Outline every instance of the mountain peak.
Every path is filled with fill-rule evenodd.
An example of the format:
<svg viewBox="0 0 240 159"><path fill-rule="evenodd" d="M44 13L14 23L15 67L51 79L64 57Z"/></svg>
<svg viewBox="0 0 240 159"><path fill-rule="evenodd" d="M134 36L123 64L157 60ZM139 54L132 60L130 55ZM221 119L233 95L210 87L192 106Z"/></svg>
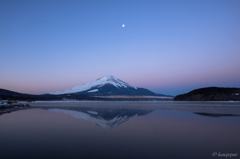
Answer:
<svg viewBox="0 0 240 159"><path fill-rule="evenodd" d="M112 80L110 81L117 80L117 78L111 75L106 75L102 77L97 80L103 80L108 81Z"/></svg>
<svg viewBox="0 0 240 159"><path fill-rule="evenodd" d="M118 88L126 88L130 87L136 89L138 88L136 87L131 85L111 75L108 75L104 76L97 80L99 82L107 84L111 84Z"/></svg>
<svg viewBox="0 0 240 159"><path fill-rule="evenodd" d="M85 91L96 92L100 90L97 90L101 87L103 87L105 85L111 85L119 89L120 88L129 88L137 90L137 87L131 85L125 82L124 82L117 78L111 75L106 75L96 80L86 84L82 84L67 90L63 91L53 92L49 94L56 94L54 95L60 94L73 93L77 93Z"/></svg>

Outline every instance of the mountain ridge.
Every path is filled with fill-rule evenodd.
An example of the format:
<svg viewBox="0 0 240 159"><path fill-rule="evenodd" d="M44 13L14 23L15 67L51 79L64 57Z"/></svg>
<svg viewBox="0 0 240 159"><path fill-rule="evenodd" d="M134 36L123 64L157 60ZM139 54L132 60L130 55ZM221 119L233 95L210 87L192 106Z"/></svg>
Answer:
<svg viewBox="0 0 240 159"><path fill-rule="evenodd" d="M96 80L85 84L81 84L72 88L63 91L51 92L49 94L57 95L66 94L72 94L74 93L83 95L94 96L106 96L123 95L138 96L136 95L156 96L161 96L161 94L157 94L147 89L143 88L136 87L125 82L111 75L106 75Z"/></svg>
<svg viewBox="0 0 240 159"><path fill-rule="evenodd" d="M144 96L136 96L133 98L127 96L119 97L109 98L102 96L103 97L92 96L88 96L75 93L70 94L56 95L47 94L41 95L25 94L8 90L0 88L0 103L2 99L3 100L10 100L29 101L53 101L80 100L99 101L143 101L162 100L173 100L170 98L158 98L158 96L149 98L145 98Z"/></svg>

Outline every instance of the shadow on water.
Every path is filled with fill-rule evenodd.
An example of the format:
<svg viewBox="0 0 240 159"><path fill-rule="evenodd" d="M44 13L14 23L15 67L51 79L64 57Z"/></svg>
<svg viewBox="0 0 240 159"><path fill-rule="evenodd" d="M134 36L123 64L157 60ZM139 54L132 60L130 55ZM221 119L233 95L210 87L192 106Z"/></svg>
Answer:
<svg viewBox="0 0 240 159"><path fill-rule="evenodd" d="M240 115L228 114L222 114L208 113L194 113L194 114L203 116L214 117L239 117Z"/></svg>
<svg viewBox="0 0 240 159"><path fill-rule="evenodd" d="M10 108L0 109L0 115L6 114L20 110L30 109L28 108L20 108L16 107L14 108Z"/></svg>

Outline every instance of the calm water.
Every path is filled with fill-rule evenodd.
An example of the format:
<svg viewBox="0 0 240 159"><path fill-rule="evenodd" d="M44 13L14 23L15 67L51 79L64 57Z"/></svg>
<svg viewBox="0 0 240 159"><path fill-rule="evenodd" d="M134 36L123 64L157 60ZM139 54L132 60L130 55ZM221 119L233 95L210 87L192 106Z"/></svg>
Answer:
<svg viewBox="0 0 240 159"><path fill-rule="evenodd" d="M217 114L184 112L177 111L159 110L127 109L97 108L71 107L50 108L44 107L40 108L20 109L11 110L7 113L2 111L0 117L0 159L17 158L15 159L24 158L34 159L43 158L54 158L58 159L67 158L74 158L78 159L83 158L109 158L113 159L118 158L142 158L149 159L153 158L160 159L160 158L167 159L190 158L198 159L217 158L227 158L211 155L215 152L220 153L240 153L240 116L233 116ZM239 155L231 158L240 158L240 154Z"/></svg>

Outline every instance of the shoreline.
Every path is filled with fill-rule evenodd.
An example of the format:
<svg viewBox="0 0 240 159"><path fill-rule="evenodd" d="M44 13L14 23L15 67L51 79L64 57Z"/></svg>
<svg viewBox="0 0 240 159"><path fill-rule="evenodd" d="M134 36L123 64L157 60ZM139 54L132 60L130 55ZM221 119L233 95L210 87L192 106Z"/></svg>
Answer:
<svg viewBox="0 0 240 159"><path fill-rule="evenodd" d="M49 102L29 103L32 109L33 108L63 108L67 109L72 108L83 108L81 107L88 108L98 108L119 109L131 109L152 110L159 110L180 111L186 112L201 113L223 114L225 114L240 115L240 102L198 102L166 101L139 101L141 102L135 101L118 101L120 102L112 101L81 101L77 102Z"/></svg>

